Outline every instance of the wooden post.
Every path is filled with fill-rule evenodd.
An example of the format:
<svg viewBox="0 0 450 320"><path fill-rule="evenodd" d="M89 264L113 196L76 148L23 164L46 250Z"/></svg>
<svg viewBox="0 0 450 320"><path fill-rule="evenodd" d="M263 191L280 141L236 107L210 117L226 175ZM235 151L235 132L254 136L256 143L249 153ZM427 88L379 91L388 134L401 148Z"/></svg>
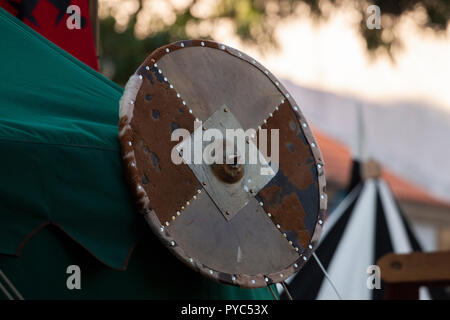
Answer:
<svg viewBox="0 0 450 320"><path fill-rule="evenodd" d="M100 32L99 28L98 9L98 0L89 0L89 11L91 24L92 32L94 38L95 48L97 56L97 61L100 68L100 60L99 62L100 54Z"/></svg>
<svg viewBox="0 0 450 320"><path fill-rule="evenodd" d="M441 252L433 252L429 253L415 252L408 254L399 254L389 253L379 259L377 263L381 271L381 278L386 284L385 299L418 299L418 290L420 286L443 286L450 285L450 251L443 251Z"/></svg>

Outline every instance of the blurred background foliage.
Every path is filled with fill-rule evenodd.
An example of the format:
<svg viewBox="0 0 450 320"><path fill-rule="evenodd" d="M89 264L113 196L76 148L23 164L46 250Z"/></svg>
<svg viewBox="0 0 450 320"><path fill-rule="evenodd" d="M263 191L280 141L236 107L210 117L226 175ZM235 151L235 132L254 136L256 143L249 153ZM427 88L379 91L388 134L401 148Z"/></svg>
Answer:
<svg viewBox="0 0 450 320"><path fill-rule="evenodd" d="M218 27L227 27L245 43L256 47L262 52L276 50L279 45L275 35L276 26L284 19L297 17L306 12L317 24L325 21L336 11L344 6L348 11L349 5L356 15L359 23L355 25L366 45L367 52L375 58L381 52L387 53L394 62L396 47L401 48L401 39L396 35L395 28L403 14L415 12L415 22L421 27L430 29L437 33L446 29L450 16L450 0L374 0L354 1L332 0L182 0L100 0L100 25L101 45L100 60L103 73L117 83L124 85L129 77L148 54L155 49L170 42L190 38L213 39L226 44L227 40L217 35ZM368 29L366 25L367 7L372 4L379 5L382 14L381 29Z"/></svg>

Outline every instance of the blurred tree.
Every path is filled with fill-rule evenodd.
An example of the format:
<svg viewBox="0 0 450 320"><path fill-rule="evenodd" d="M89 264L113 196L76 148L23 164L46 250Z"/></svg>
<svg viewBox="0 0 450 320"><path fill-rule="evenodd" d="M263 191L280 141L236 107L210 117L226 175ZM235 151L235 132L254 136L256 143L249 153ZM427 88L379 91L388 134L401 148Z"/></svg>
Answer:
<svg viewBox="0 0 450 320"><path fill-rule="evenodd" d="M396 35L394 30L402 15L415 11L421 13L421 18L415 22L421 27L427 27L437 32L446 30L450 16L450 0L367 0L350 2L342 0L168 0L164 1L158 0L100 0L101 36L101 63L103 72L116 82L123 85L131 74L149 52L167 43L192 37L214 39L215 25L229 22L237 35L244 41L258 45L261 49L276 48L278 44L274 36L275 29L280 20L306 11L318 22L325 20L337 9L345 5L359 12L359 31L366 44L369 53L387 52L393 59L393 46L401 46L401 40ZM373 4L380 7L382 15L382 29L368 29L366 23L368 6Z"/></svg>

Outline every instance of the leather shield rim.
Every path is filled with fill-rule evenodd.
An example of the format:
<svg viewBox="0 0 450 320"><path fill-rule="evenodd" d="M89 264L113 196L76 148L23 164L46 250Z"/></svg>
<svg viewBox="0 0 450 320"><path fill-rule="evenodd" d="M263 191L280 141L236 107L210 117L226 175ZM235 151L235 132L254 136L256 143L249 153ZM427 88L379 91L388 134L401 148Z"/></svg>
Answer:
<svg viewBox="0 0 450 320"><path fill-rule="evenodd" d="M183 40L166 45L157 49L150 54L131 77L127 84L120 102L119 123L119 136L124 170L138 209L144 216L151 229L168 249L184 263L207 278L224 283L246 288L259 288L284 281L302 268L305 263L309 260L317 246L322 230L323 223L326 219L327 200L325 174L323 157L309 124L293 98L279 80L260 63L246 54L234 48L213 41L201 40ZM178 244L159 220L155 213L149 206L149 199L144 189L139 188L135 157L131 139L132 129L130 125L134 109L134 101L143 81L142 76L138 74L140 69L156 64L165 55L177 50L201 46L220 50L245 61L256 68L272 82L289 103L300 125L301 130L307 141L315 162L319 194L319 211L310 244L294 263L282 270L275 273L253 275L224 273L218 270L214 270L190 258Z"/></svg>

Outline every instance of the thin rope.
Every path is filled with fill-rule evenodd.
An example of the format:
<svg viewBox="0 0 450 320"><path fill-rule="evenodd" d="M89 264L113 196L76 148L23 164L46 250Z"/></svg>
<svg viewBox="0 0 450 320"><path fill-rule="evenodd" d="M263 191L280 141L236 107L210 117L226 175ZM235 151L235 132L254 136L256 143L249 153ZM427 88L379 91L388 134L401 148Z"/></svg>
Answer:
<svg viewBox="0 0 450 320"><path fill-rule="evenodd" d="M284 281L282 282L281 283L287 295L289 300L293 300L292 296L291 295L285 282Z"/></svg>
<svg viewBox="0 0 450 320"><path fill-rule="evenodd" d="M0 275L9 287L19 299L20 300L24 300L23 296L19 293L19 292L7 277L2 271L1 269L0 271Z"/></svg>
<svg viewBox="0 0 450 320"><path fill-rule="evenodd" d="M313 255L315 259L322 271L324 275L333 289L340 300L343 300L342 296L339 293L337 289L329 276L327 272L320 261L315 252L313 252Z"/></svg>
<svg viewBox="0 0 450 320"><path fill-rule="evenodd" d="M268 286L268 287L270 290L275 300L279 300L277 296L275 294L273 290L271 285Z"/></svg>
<svg viewBox="0 0 450 320"><path fill-rule="evenodd" d="M4 286L0 283L0 289L5 295L9 300L14 300L14 298L9 293Z"/></svg>

